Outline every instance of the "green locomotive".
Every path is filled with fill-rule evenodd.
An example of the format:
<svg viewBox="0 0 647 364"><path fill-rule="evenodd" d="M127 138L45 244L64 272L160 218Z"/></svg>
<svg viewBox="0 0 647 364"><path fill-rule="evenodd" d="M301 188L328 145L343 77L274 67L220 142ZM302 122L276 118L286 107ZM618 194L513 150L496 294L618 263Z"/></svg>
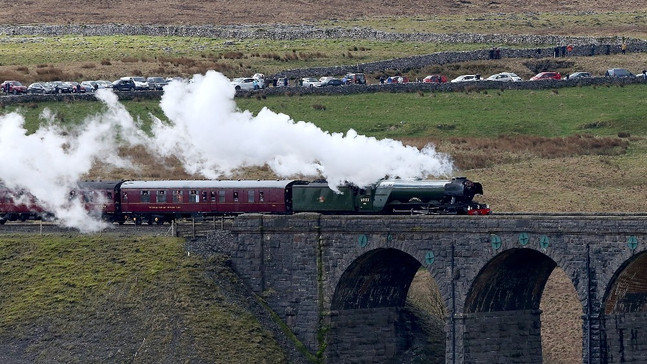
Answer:
<svg viewBox="0 0 647 364"><path fill-rule="evenodd" d="M325 181L313 182L306 184L296 184L292 186L292 212L314 212L342 214L368 213L377 214L445 214L484 215L492 213L489 206L473 201L474 195L483 194L483 189L480 183L471 181L464 177L457 177L450 180L382 180L369 186L362 188L352 185L345 185L338 188L339 192L333 191Z"/></svg>

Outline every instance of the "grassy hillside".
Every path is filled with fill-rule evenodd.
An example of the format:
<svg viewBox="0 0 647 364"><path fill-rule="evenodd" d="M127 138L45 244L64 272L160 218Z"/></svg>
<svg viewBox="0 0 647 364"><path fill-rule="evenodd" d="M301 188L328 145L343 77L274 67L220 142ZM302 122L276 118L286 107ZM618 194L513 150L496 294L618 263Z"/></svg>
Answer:
<svg viewBox="0 0 647 364"><path fill-rule="evenodd" d="M1 236L0 249L0 362L23 363L67 362L74 363L101 362L167 363L188 362L233 362L274 363L286 360L265 323L260 323L250 299L221 258L205 261L185 254L181 240L157 238L119 237ZM239 107L256 111L263 105L334 132L354 128L371 136L396 138L419 147L431 141L456 160L460 173L484 183L486 194L481 201L490 203L495 211L645 211L647 162L644 85L628 87L580 88L532 92L490 91L481 93L360 95L347 98L315 97L284 97L237 100ZM337 1L239 1L235 2L117 1L89 0L79 7L77 3L48 0L35 2L6 2L0 9L0 24L90 24L94 23L147 24L312 24L325 27L364 27L395 32L551 34L647 38L645 2L635 0L547 2L527 1L367 1L356 7ZM441 51L491 48L492 44L436 44L371 42L360 40L318 41L284 41L248 40L225 44L225 39L165 37L22 37L0 34L0 79L47 80L113 79L125 75L188 76L215 68L230 77L302 67L358 63ZM577 363L581 351L581 307L568 279L558 268L548 283L542 300L545 362ZM466 73L516 72L526 78L535 73L537 64L507 59L428 67L420 70L388 70L415 78L428 73L443 73L450 77ZM568 59L549 67L564 72L586 69L600 76L607 67L625 67L634 71L645 69L646 55L632 54ZM73 127L85 115L96 113L102 106L96 103L20 104L27 117L29 131L37 130L38 115L44 106L57 110L57 122ZM109 176L99 166L91 173L102 178L189 178L173 160L168 171L157 168L159 161L138 150L125 150L145 166L139 171L111 171ZM131 113L145 117L149 112L162 116L158 104L138 100L126 103ZM436 302L428 291L433 283L416 280L411 293L417 300ZM237 178L272 178L267 167L242 170ZM14 109L0 105L0 114ZM432 303L430 311L443 310Z"/></svg>
<svg viewBox="0 0 647 364"><path fill-rule="evenodd" d="M0 363L92 363L119 362L142 363L283 363L286 357L270 332L253 316L254 299L248 296L235 276L219 257L208 260L187 255L180 239L157 237L80 236L60 236L2 235L0 241Z"/></svg>

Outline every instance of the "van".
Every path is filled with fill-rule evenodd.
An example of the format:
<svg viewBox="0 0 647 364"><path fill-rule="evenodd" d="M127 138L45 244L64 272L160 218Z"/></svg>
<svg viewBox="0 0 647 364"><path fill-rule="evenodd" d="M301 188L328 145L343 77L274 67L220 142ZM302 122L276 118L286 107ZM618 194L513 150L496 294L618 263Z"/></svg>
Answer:
<svg viewBox="0 0 647 364"><path fill-rule="evenodd" d="M629 71L625 69L621 68L611 68L613 69L608 69L605 74L605 77L626 78L633 77L635 77L635 75Z"/></svg>

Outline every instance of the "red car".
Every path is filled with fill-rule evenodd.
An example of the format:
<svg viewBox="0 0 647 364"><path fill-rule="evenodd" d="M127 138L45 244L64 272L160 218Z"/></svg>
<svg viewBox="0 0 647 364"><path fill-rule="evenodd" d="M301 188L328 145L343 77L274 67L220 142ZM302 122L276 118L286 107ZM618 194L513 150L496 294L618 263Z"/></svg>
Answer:
<svg viewBox="0 0 647 364"><path fill-rule="evenodd" d="M433 75L429 75L424 78L422 82L425 83L445 83L447 82L447 78L444 76L439 74L435 74Z"/></svg>
<svg viewBox="0 0 647 364"><path fill-rule="evenodd" d="M7 93L11 93L15 95L18 94L23 94L27 93L27 86L22 85L19 81L4 81L1 85L0 83L0 88L3 92Z"/></svg>
<svg viewBox="0 0 647 364"><path fill-rule="evenodd" d="M529 79L532 81L549 79L552 80L561 80L561 74L557 72L542 72Z"/></svg>

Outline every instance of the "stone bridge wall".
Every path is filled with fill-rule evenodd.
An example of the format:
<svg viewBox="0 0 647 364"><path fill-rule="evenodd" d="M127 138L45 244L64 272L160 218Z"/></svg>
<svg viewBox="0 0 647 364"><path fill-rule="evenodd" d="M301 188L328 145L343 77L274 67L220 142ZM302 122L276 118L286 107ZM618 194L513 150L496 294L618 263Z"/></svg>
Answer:
<svg viewBox="0 0 647 364"><path fill-rule="evenodd" d="M542 286L530 296L499 297L512 293L489 285L487 295L494 294L495 301L475 304L476 312L466 304L478 279L487 265L507 254L514 257L507 262L519 267L524 252L563 269L572 282L582 306L583 360L590 363L614 362L639 357L645 352L643 326L646 316L640 312L603 316L604 296L614 277L627 261L644 252L647 239L647 217L597 216L580 217L500 216L477 217L407 216L328 216L316 214L299 214L290 216L245 215L237 218L232 232L236 239L227 244L214 241L215 249L230 255L234 268L251 289L262 296L312 354L327 346L327 363L339 357L360 362L366 358L397 357L411 339L401 325L405 321L400 313L380 306L335 311L332 306L337 291L352 265L363 261L369 275L358 281L357 292L370 287L365 279L384 278L370 275L372 267L387 261L368 260L368 256L390 251L403 253L428 270L438 286L448 314L446 325L446 362L495 362L524 363L541 361L540 314L536 305ZM378 332L378 340L360 334L363 317L369 317L372 311L386 326L380 329L370 328L371 333ZM529 276L522 274L508 278L506 284L522 284ZM383 302L379 297L354 295L344 299L361 299L365 302ZM500 310L501 299L509 300L516 308ZM371 292L386 292L401 293L384 289ZM519 319L511 325L510 316ZM635 284L633 290L644 289Z"/></svg>

